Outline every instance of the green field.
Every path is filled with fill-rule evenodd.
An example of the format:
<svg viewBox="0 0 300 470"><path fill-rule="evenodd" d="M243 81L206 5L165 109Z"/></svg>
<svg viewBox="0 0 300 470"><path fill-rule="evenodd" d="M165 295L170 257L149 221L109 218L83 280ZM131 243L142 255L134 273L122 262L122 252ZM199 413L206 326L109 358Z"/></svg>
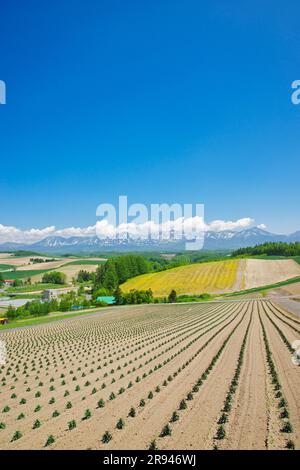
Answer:
<svg viewBox="0 0 300 470"><path fill-rule="evenodd" d="M12 267L14 266L7 264L0 264L0 271L2 270L6 270L14 268Z"/></svg>
<svg viewBox="0 0 300 470"><path fill-rule="evenodd" d="M75 265L96 265L103 264L107 261L99 260L87 260L81 259L83 260L78 260L64 264L64 266Z"/></svg>
<svg viewBox="0 0 300 470"><path fill-rule="evenodd" d="M1 272L1 273L5 280L6 279L16 280L17 279L23 279L27 278L32 277L35 275L42 274L51 270L47 269L49 270L44 270L40 269L42 270L30 270L10 271L9 273Z"/></svg>
<svg viewBox="0 0 300 470"><path fill-rule="evenodd" d="M63 288L68 287L67 285L63 285L47 283L38 283L36 284L29 285L25 286L15 287L10 287L5 291L9 294L14 293L21 293L32 292L47 289L59 289Z"/></svg>
<svg viewBox="0 0 300 470"><path fill-rule="evenodd" d="M29 318L27 319L22 319L10 322L6 325L0 325L0 331L15 328L27 326L32 326L36 325L49 323L67 318L77 317L80 316L98 312L100 310L98 306L97 308L93 308L80 311L73 313L66 312L58 315L53 313L47 316ZM107 308L112 308L111 306Z"/></svg>
<svg viewBox="0 0 300 470"><path fill-rule="evenodd" d="M222 295L222 297L228 297L244 295L258 292L265 291L273 289L292 284L296 283L300 283L300 277L296 277L287 280L272 284L268 285L261 286L253 288L226 294Z"/></svg>

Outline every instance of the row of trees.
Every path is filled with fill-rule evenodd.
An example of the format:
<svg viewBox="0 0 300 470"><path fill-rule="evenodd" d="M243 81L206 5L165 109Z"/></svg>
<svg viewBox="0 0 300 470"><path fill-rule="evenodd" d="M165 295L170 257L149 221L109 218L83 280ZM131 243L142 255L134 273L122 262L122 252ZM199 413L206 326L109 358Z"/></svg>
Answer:
<svg viewBox="0 0 300 470"><path fill-rule="evenodd" d="M150 263L144 258L138 255L125 255L109 259L105 264L98 267L96 271L94 287L94 291L105 288L112 293L117 287L128 279L142 274L148 273L151 269Z"/></svg>
<svg viewBox="0 0 300 470"><path fill-rule="evenodd" d="M119 286L114 293L115 300L117 305L136 304L149 303L162 302L166 302L173 303L177 301L177 295L175 290L171 291L167 299L158 299L153 297L153 293L151 289L145 290L139 290L133 289L127 293L123 293Z"/></svg>
<svg viewBox="0 0 300 470"><path fill-rule="evenodd" d="M52 272L45 273L42 278L42 283L57 284L62 285L66 283L66 276L64 273L55 271L50 271Z"/></svg>
<svg viewBox="0 0 300 470"><path fill-rule="evenodd" d="M91 302L83 295L79 295L74 291L64 294L58 299L54 299L48 302L40 302L39 300L28 302L23 306L15 308L11 306L8 309L6 313L7 318L11 319L32 317L43 316L48 315L50 312L59 311L65 312L74 309L87 308L91 307Z"/></svg>
<svg viewBox="0 0 300 470"><path fill-rule="evenodd" d="M251 255L254 256L264 255L273 256L300 256L300 243L298 242L291 243L281 242L268 242L263 244L262 244L251 247L242 248L235 250L232 254L234 257Z"/></svg>

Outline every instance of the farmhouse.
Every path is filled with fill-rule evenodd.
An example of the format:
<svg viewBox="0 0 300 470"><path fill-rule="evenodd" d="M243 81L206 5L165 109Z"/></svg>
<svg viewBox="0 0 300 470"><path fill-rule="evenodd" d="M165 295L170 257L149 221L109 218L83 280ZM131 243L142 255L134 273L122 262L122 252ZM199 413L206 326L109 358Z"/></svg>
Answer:
<svg viewBox="0 0 300 470"><path fill-rule="evenodd" d="M0 325L4 325L8 323L8 322L7 318L0 318Z"/></svg>
<svg viewBox="0 0 300 470"><path fill-rule="evenodd" d="M13 285L15 281L10 279L5 279L4 281L4 285L8 287L13 286Z"/></svg>
<svg viewBox="0 0 300 470"><path fill-rule="evenodd" d="M51 300L55 300L58 299L59 295L63 294L62 293L59 289L47 289L43 291L42 298L43 301L50 302Z"/></svg>

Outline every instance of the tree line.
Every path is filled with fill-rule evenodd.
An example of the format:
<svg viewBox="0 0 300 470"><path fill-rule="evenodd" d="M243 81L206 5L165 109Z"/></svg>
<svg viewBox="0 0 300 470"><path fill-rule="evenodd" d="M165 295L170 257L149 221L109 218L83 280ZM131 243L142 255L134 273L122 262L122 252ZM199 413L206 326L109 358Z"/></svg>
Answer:
<svg viewBox="0 0 300 470"><path fill-rule="evenodd" d="M283 242L267 242L262 244L251 247L240 248L231 253L233 257L237 257L250 255L255 256L265 255L272 256L282 256L286 257L295 256L300 256L300 243L298 242L291 243Z"/></svg>

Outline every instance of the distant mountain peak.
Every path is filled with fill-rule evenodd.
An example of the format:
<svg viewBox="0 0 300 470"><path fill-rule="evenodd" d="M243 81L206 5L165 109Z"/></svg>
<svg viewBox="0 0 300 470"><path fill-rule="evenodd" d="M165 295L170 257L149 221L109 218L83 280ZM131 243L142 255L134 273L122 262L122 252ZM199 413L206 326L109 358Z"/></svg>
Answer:
<svg viewBox="0 0 300 470"><path fill-rule="evenodd" d="M0 246L0 251L11 251L20 249L48 253L71 253L103 251L150 251L175 250L180 251L184 250L184 246L185 240L161 240L139 239L110 239L111 238L99 239L96 235L88 236L78 236L66 237L51 235L40 241L32 244L5 243ZM300 230L290 235L273 234L259 227L253 227L238 231L227 230L218 232L209 231L205 233L204 249L211 250L231 250L243 247L250 246L273 241L293 242L300 241Z"/></svg>

